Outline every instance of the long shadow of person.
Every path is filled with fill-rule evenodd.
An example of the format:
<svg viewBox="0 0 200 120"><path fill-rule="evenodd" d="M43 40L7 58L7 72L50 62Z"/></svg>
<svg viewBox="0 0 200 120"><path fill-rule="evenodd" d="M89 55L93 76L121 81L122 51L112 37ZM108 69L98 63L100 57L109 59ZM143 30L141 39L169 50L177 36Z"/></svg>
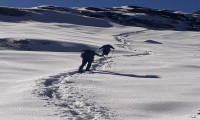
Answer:
<svg viewBox="0 0 200 120"><path fill-rule="evenodd" d="M156 75L139 75L129 74L119 73L115 72L105 71L99 70L101 71L96 71L93 73L106 74L114 75L123 76L131 77L140 78L160 78L160 76Z"/></svg>

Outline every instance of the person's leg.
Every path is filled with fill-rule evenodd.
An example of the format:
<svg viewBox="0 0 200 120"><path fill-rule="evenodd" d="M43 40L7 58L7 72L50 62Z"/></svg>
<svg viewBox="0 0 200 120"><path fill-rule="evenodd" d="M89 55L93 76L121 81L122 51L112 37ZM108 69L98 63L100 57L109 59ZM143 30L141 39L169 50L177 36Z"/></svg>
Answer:
<svg viewBox="0 0 200 120"><path fill-rule="evenodd" d="M90 71L90 68L92 64L93 60L89 60L86 68L86 71Z"/></svg>
<svg viewBox="0 0 200 120"><path fill-rule="evenodd" d="M84 60L83 58L81 66L79 68L79 72L82 72L83 71L83 67L86 65L87 61L88 60Z"/></svg>

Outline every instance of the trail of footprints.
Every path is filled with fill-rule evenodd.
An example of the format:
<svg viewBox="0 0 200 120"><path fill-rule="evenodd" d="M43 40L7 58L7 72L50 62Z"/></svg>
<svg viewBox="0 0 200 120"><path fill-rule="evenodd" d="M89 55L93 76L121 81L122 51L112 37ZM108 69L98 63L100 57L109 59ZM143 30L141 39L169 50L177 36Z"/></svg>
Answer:
<svg viewBox="0 0 200 120"><path fill-rule="evenodd" d="M81 91L89 91L86 89L75 88L75 81L77 77L80 77L85 74L80 74L75 71L70 71L72 72L61 73L57 75L52 76L38 80L37 81L36 85L36 89L34 89L33 94L42 99L47 101L47 105L52 105L56 106L56 111L57 111L55 115L59 115L61 118L69 120L110 120L113 115L113 114L109 109L105 107L99 106L95 102L90 100L83 95ZM103 58L98 60L100 61L99 62L93 65L91 69L95 69L104 65L105 64Z"/></svg>

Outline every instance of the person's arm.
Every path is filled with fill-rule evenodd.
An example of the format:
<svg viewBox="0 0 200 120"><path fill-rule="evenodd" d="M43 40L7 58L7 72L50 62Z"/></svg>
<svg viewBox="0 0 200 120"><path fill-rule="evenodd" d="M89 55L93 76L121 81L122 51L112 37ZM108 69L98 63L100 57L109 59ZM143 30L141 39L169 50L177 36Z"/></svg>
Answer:
<svg viewBox="0 0 200 120"><path fill-rule="evenodd" d="M99 48L100 49L104 48L103 47L103 46Z"/></svg>
<svg viewBox="0 0 200 120"><path fill-rule="evenodd" d="M104 55L102 53L101 55L95 52L95 55L101 57Z"/></svg>
<svg viewBox="0 0 200 120"><path fill-rule="evenodd" d="M115 49L111 44L110 47L110 48Z"/></svg>

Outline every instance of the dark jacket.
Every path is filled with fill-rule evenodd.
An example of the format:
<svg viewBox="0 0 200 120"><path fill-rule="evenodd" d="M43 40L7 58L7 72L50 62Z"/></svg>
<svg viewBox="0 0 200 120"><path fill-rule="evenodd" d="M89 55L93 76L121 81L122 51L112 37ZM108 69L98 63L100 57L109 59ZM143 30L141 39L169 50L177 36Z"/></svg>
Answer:
<svg viewBox="0 0 200 120"><path fill-rule="evenodd" d="M108 55L111 50L112 49L116 49L114 47L108 44L106 45L104 45L98 49L102 49L103 53L102 55Z"/></svg>
<svg viewBox="0 0 200 120"><path fill-rule="evenodd" d="M83 50L81 54L81 56L83 59L90 60L94 60L94 56L96 55L99 56L103 56L101 55L100 55L94 51L90 50Z"/></svg>

